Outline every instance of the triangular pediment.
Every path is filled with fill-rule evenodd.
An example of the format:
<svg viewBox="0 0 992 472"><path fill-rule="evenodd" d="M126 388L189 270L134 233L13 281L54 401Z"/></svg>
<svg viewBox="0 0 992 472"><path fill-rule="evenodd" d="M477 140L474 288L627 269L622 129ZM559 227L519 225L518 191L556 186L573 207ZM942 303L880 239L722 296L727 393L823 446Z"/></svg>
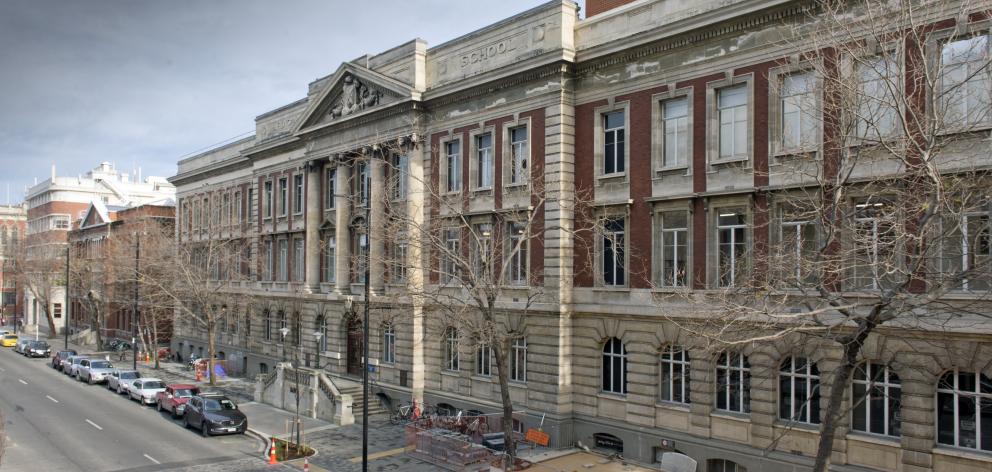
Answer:
<svg viewBox="0 0 992 472"><path fill-rule="evenodd" d="M349 119L375 110L393 103L414 98L414 90L406 84L366 68L350 63L343 63L328 81L308 107L295 131L297 132L324 125Z"/></svg>
<svg viewBox="0 0 992 472"><path fill-rule="evenodd" d="M90 204L80 224L80 228L84 228L101 225L109 222L109 212L103 204L95 201Z"/></svg>

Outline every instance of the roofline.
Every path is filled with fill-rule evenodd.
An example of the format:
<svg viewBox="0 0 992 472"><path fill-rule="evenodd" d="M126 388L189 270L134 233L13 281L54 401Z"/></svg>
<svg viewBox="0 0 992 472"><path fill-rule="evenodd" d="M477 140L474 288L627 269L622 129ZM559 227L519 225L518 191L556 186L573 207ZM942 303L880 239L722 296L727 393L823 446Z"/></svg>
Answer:
<svg viewBox="0 0 992 472"><path fill-rule="evenodd" d="M428 49L428 53L451 45L469 37L500 28L521 18L549 8L553 6L557 6L571 4L578 8L578 3L573 0L551 0L544 3L491 24L446 41Z"/></svg>

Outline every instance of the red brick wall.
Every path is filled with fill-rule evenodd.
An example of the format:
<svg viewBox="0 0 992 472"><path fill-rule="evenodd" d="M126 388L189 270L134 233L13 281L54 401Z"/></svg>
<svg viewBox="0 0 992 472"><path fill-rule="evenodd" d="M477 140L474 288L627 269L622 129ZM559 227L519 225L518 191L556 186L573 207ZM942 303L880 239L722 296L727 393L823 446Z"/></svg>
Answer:
<svg viewBox="0 0 992 472"><path fill-rule="evenodd" d="M547 191L543 185L544 179L545 151L545 111L542 107L535 110L519 114L520 116L530 118L530 179L533 184L532 189L539 189L543 192ZM534 208L534 214L531 227L533 236L530 242L530 252L529 269L531 282L537 286L543 286L544 280L544 230L545 220L544 215L545 207L540 196L532 193L531 204ZM497 186L502 184L497 180Z"/></svg>
<svg viewBox="0 0 992 472"><path fill-rule="evenodd" d="M607 105L606 99L594 102L577 105L575 111L575 193L586 199L594 199L594 142L595 108ZM583 214L575 214L575 238L574 271L575 285L579 287L592 287L594 282L593 261L594 263L595 235L591 232L592 216L584 206L579 209Z"/></svg>
<svg viewBox="0 0 992 472"><path fill-rule="evenodd" d="M586 0L586 17L588 18L635 1L636 0Z"/></svg>

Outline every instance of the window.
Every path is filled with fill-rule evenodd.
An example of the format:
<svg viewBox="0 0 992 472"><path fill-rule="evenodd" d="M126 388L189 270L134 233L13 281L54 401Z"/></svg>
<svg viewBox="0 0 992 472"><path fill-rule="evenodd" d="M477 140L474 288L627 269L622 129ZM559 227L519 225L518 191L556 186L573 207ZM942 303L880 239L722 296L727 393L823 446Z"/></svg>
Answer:
<svg viewBox="0 0 992 472"><path fill-rule="evenodd" d="M819 424L820 418L819 372L816 364L803 357L790 357L781 364L779 378L779 418L802 423Z"/></svg>
<svg viewBox="0 0 992 472"><path fill-rule="evenodd" d="M493 175L494 171L492 133L486 133L476 137L477 153L477 159L476 163L477 169L477 188L483 189L492 187L493 183Z"/></svg>
<svg viewBox="0 0 992 472"><path fill-rule="evenodd" d="M230 194L226 193L222 195L222 201L224 224L229 225L231 224L232 207L231 205Z"/></svg>
<svg viewBox="0 0 992 472"><path fill-rule="evenodd" d="M285 238L278 241L278 280L284 282L288 280L288 242Z"/></svg>
<svg viewBox="0 0 992 472"><path fill-rule="evenodd" d="M872 363L863 363L854 370L852 385L852 429L856 431L893 436L900 436L901 392L901 385L899 377L886 366Z"/></svg>
<svg viewBox="0 0 992 472"><path fill-rule="evenodd" d="M992 380L982 374L955 370L945 373L941 378L937 387L937 404L938 444L988 451L992 451Z"/></svg>
<svg viewBox="0 0 992 472"><path fill-rule="evenodd" d="M324 352L328 350L328 342L329 335L328 330L327 317L322 315L318 319L318 330L321 334L318 348L320 352Z"/></svg>
<svg viewBox="0 0 992 472"><path fill-rule="evenodd" d="M668 287L685 287L688 264L688 217L686 211L670 211L662 213L661 218L662 229L661 234L661 272L661 285Z"/></svg>
<svg viewBox="0 0 992 472"><path fill-rule="evenodd" d="M293 338L293 345L300 346L302 342L302 318L300 312L295 312L293 315L293 328L292 332Z"/></svg>
<svg viewBox="0 0 992 472"><path fill-rule="evenodd" d="M621 110L605 114L603 117L604 137L604 155L603 172L608 175L610 174L623 173L625 168L625 112Z"/></svg>
<svg viewBox="0 0 992 472"><path fill-rule="evenodd" d="M279 311L278 314L279 324L278 322L279 328L280 341L285 342L285 335L283 334L284 330L287 330L288 326L285 311ZM288 330L287 333L288 335Z"/></svg>
<svg viewBox="0 0 992 472"><path fill-rule="evenodd" d="M746 268L747 263L746 216L742 209L723 209L718 211L717 229L718 235L718 283L720 287L735 287L741 280L740 278Z"/></svg>
<svg viewBox="0 0 992 472"><path fill-rule="evenodd" d="M689 130L688 125L688 97L682 97L665 101L662 105L662 125L664 134L663 139L664 143L662 165L665 168L682 167L687 165L688 159Z"/></svg>
<svg viewBox="0 0 992 472"><path fill-rule="evenodd" d="M718 359L716 370L717 388L716 409L721 410L742 413L750 413L750 390L751 378L750 367L747 357L740 353L728 352L722 352Z"/></svg>
<svg viewBox="0 0 992 472"><path fill-rule="evenodd" d="M746 468L732 461L723 459L711 459L707 461L707 472L746 472Z"/></svg>
<svg viewBox="0 0 992 472"><path fill-rule="evenodd" d="M476 353L476 369L475 374L482 376L491 376L492 370L493 349L489 343L481 343L477 346Z"/></svg>
<svg viewBox="0 0 992 472"><path fill-rule="evenodd" d="M817 86L813 73L808 71L795 73L783 76L779 88L780 111L781 115L780 148L786 151L807 150L815 146L817 142L817 132L816 101L814 92Z"/></svg>
<svg viewBox="0 0 992 472"><path fill-rule="evenodd" d="M266 218L272 217L273 211L274 198L273 191L273 184L270 180L264 183L264 214Z"/></svg>
<svg viewBox="0 0 992 472"><path fill-rule="evenodd" d="M447 142L445 146L446 154L446 192L457 192L461 190L461 173L460 150L460 140L457 139Z"/></svg>
<svg viewBox="0 0 992 472"><path fill-rule="evenodd" d="M989 39L987 34L948 41L941 45L941 91L941 104L944 109L942 118L948 127L962 129L989 122L990 106L992 102L990 95L990 81L988 64L989 56Z"/></svg>
<svg viewBox="0 0 992 472"><path fill-rule="evenodd" d="M396 338L394 329L391 323L387 323L383 325L382 336L382 360L384 363L391 364L395 363L395 344Z"/></svg>
<svg viewBox="0 0 992 472"><path fill-rule="evenodd" d="M663 349L660 357L661 371L660 380L661 400L669 402L690 403L690 374L689 355L683 348L672 346L668 346Z"/></svg>
<svg viewBox="0 0 992 472"><path fill-rule="evenodd" d="M247 197L246 208L248 215L248 219L247 217L248 222L253 222L256 214L252 210L252 206L254 202L254 189L250 187L247 191Z"/></svg>
<svg viewBox="0 0 992 472"><path fill-rule="evenodd" d="M949 219L945 223L950 227L945 233L943 244L945 272L948 276L959 278L960 289L974 291L986 291L992 288L992 273L990 273L990 263L992 263L992 240L990 223L988 213L970 212L962 214L953 220Z"/></svg>
<svg viewBox="0 0 992 472"><path fill-rule="evenodd" d="M478 280L488 280L492 265L492 225L488 223L474 225L472 254L473 258L473 270L475 275Z"/></svg>
<svg viewBox="0 0 992 472"><path fill-rule="evenodd" d="M896 131L897 127L898 110L896 97L900 92L896 89L899 84L899 67L895 59L891 54L862 58L857 61L857 79L860 85L856 114L857 136L864 139L872 139L879 140L883 138L892 136Z"/></svg>
<svg viewBox="0 0 992 472"><path fill-rule="evenodd" d="M785 279L793 283L809 282L815 273L813 265L815 261L818 250L817 232L814 220L815 215L811 212L804 211L800 208L783 208L780 228L781 234L782 271Z"/></svg>
<svg viewBox="0 0 992 472"><path fill-rule="evenodd" d="M529 154L526 125L510 129L511 156L510 179L510 184L518 184L528 181L527 171Z"/></svg>
<svg viewBox="0 0 992 472"><path fill-rule="evenodd" d="M717 90L717 108L719 123L719 160L742 160L748 158L748 89L746 85L741 85Z"/></svg>
<svg viewBox="0 0 992 472"><path fill-rule="evenodd" d="M608 286L623 286L625 282L625 218L609 218L604 221L603 252L603 276L604 284Z"/></svg>
<svg viewBox="0 0 992 472"><path fill-rule="evenodd" d="M443 348L442 350L443 360L442 368L447 371L459 371L458 344L458 334L456 328L450 327L445 330L443 341Z"/></svg>
<svg viewBox="0 0 992 472"><path fill-rule="evenodd" d="M602 381L602 390L605 392L619 394L627 394L627 389L626 385L627 355L625 347L622 341L615 337L607 340L603 348Z"/></svg>
<svg viewBox="0 0 992 472"><path fill-rule="evenodd" d="M263 319L265 328L264 333L265 340L271 340L273 331L272 320L272 313L267 309L263 311Z"/></svg>
<svg viewBox="0 0 992 472"><path fill-rule="evenodd" d="M445 252L442 258L442 281L449 282L458 275L458 260L461 256L460 249L460 231L456 228L444 229L444 236Z"/></svg>
<svg viewBox="0 0 992 472"><path fill-rule="evenodd" d="M284 177L279 179L279 216L286 216L288 211L288 179Z"/></svg>
<svg viewBox="0 0 992 472"><path fill-rule="evenodd" d="M326 186L325 209L330 209L335 207L335 196L336 174L336 169L328 169L326 175Z"/></svg>
<svg viewBox="0 0 992 472"><path fill-rule="evenodd" d="M324 268L325 272L324 277L324 281L328 283L334 283L336 279L336 241L335 236L327 236L325 240L324 257Z"/></svg>
<svg viewBox="0 0 992 472"><path fill-rule="evenodd" d="M302 174L294 175L294 213L300 213L303 211L304 195L304 177Z"/></svg>
<svg viewBox="0 0 992 472"><path fill-rule="evenodd" d="M407 278L407 249L408 247L406 243L398 243L393 245L393 255L391 275L393 283L405 282Z"/></svg>
<svg viewBox="0 0 992 472"><path fill-rule="evenodd" d="M273 240L267 239L265 242L265 251L264 280L273 280L274 276L274 261Z"/></svg>
<svg viewBox="0 0 992 472"><path fill-rule="evenodd" d="M510 369L510 380L517 382L527 382L527 341L525 337L517 337L512 340L511 346Z"/></svg>
<svg viewBox="0 0 992 472"><path fill-rule="evenodd" d="M511 285L526 285L528 276L528 240L525 233L526 229L523 223L512 222L507 225L508 239L508 246L507 250L508 258L508 278Z"/></svg>
<svg viewBox="0 0 992 472"><path fill-rule="evenodd" d="M368 235L364 234L359 234L355 236L357 240L356 242L355 271L355 279L357 283L364 283L366 279L368 268L369 251L368 242Z"/></svg>
<svg viewBox="0 0 992 472"><path fill-rule="evenodd" d="M304 240L301 238L295 238L293 241L293 280L297 282L303 281L305 276L305 259Z"/></svg>
<svg viewBox="0 0 992 472"><path fill-rule="evenodd" d="M236 221L239 225L243 222L244 216L244 206L241 191L236 191L234 199L234 204L237 209L236 212Z"/></svg>
<svg viewBox="0 0 992 472"><path fill-rule="evenodd" d="M883 200L866 200L855 204L855 225L853 237L855 262L852 266L853 275L852 280L853 288L875 290L881 288L888 279L886 275L892 271L895 260L893 253L895 242L895 225L892 219L891 203Z"/></svg>
<svg viewBox="0 0 992 472"><path fill-rule="evenodd" d="M61 318L62 316L62 304L60 303L54 303L53 306L53 318Z"/></svg>
<svg viewBox="0 0 992 472"><path fill-rule="evenodd" d="M250 338L252 334L252 316L250 311L246 311L245 316L245 324L244 333L245 337Z"/></svg>
<svg viewBox="0 0 992 472"><path fill-rule="evenodd" d="M368 163L364 162L358 164L357 171L357 176L358 182L357 182L360 201L362 206L367 206L369 202L370 192L370 177Z"/></svg>
<svg viewBox="0 0 992 472"><path fill-rule="evenodd" d="M394 158L394 167L395 181L393 187L393 199L398 200L406 199L408 191L409 167L409 156L405 155L396 155Z"/></svg>

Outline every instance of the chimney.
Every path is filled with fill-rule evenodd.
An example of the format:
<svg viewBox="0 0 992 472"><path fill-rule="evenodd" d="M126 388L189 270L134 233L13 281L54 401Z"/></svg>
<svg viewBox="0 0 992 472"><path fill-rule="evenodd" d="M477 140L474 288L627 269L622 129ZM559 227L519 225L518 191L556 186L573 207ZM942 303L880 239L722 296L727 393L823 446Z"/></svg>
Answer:
<svg viewBox="0 0 992 472"><path fill-rule="evenodd" d="M56 168L55 164L52 164L51 169L51 179L54 183L54 181L56 177Z"/></svg>
<svg viewBox="0 0 992 472"><path fill-rule="evenodd" d="M586 18L590 18L594 16L636 1L637 0L586 0Z"/></svg>

